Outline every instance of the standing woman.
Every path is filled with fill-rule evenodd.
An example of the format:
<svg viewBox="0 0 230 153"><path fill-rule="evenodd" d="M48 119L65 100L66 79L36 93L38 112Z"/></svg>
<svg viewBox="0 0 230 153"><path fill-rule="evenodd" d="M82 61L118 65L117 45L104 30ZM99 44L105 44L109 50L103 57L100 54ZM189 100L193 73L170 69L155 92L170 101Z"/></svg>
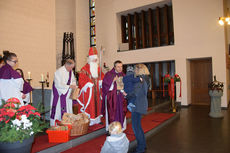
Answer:
<svg viewBox="0 0 230 153"><path fill-rule="evenodd" d="M24 105L23 100L22 100L25 95L20 92L23 90L23 86L24 82L20 74L13 69L18 61L16 54L8 51L3 51L3 59L5 63L5 64L0 70L0 104L1 106L2 100L6 101L10 98L14 97L19 99L21 103L21 106Z"/></svg>
<svg viewBox="0 0 230 153"><path fill-rule="evenodd" d="M137 147L135 151L135 153L144 153L146 149L146 142L143 130L141 124L141 117L142 115L147 113L148 103L147 96L149 80L148 74L149 76L149 71L147 67L143 64L137 64L138 65L135 65L134 73L135 71L135 76L140 76L142 79L142 81L137 83L135 83L134 88L135 95L136 97L135 101L136 107L132 113L131 112L132 126L137 142Z"/></svg>
<svg viewBox="0 0 230 153"><path fill-rule="evenodd" d="M29 83L24 79L24 74L22 69L17 68L16 70L21 76L24 81L23 88L23 90L21 92L26 96L23 96L23 101L25 105L28 105L30 102L30 93L33 89Z"/></svg>

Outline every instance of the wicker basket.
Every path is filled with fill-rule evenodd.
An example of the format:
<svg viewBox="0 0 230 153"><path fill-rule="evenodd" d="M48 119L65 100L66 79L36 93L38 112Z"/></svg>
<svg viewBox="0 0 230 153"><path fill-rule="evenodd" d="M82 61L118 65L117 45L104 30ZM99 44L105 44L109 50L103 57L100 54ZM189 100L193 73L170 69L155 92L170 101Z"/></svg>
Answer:
<svg viewBox="0 0 230 153"><path fill-rule="evenodd" d="M88 131L89 123L90 121L88 117L85 113L81 113L76 115L73 114L69 115L71 114L67 114L65 115L64 113L63 117L62 124L65 125L71 124L72 126L72 128L70 132L70 136L77 136L86 134ZM71 122L64 122L68 120L68 119L66 118L71 117Z"/></svg>

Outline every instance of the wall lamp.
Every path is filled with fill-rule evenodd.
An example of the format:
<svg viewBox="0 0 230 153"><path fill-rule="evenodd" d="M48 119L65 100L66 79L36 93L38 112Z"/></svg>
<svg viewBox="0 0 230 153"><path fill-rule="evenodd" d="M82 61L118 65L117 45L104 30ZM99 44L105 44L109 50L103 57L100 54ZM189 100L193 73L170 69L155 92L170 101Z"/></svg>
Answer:
<svg viewBox="0 0 230 153"><path fill-rule="evenodd" d="M225 24L230 25L230 21L229 8L227 8L227 16L225 17L219 17L218 23L223 26Z"/></svg>

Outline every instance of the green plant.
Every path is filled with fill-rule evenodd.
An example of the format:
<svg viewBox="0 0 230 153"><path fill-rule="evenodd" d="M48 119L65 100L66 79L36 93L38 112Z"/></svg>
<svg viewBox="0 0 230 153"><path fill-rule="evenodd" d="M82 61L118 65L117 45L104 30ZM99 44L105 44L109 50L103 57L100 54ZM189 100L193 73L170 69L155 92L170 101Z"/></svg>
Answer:
<svg viewBox="0 0 230 153"><path fill-rule="evenodd" d="M10 98L7 102L3 102L3 103L0 107L0 142L14 142L18 141L22 142L23 140L32 136L39 132L42 132L43 129L47 127L47 124L40 119L40 113L33 106L29 105L19 107L20 101L16 98Z"/></svg>

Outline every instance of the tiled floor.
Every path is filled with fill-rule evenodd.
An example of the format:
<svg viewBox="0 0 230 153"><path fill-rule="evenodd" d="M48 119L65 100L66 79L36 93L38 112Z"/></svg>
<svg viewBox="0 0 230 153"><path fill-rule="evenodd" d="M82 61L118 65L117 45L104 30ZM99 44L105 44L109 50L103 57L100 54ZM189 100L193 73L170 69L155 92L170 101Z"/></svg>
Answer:
<svg viewBox="0 0 230 153"><path fill-rule="evenodd" d="M227 110L222 110L224 117L223 119L213 119L208 116L209 110L209 106L191 106L187 108L182 108L180 111L180 118L161 130L156 134L152 136L147 139L147 149L146 153L230 153L230 113L229 109ZM169 108L165 108L158 111L167 111Z"/></svg>

